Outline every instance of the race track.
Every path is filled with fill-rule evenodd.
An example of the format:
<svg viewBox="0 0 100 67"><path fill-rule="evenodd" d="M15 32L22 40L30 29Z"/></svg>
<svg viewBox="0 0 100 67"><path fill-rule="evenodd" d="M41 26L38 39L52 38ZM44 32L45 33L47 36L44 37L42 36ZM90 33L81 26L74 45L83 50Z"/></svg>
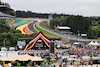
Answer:
<svg viewBox="0 0 100 67"><path fill-rule="evenodd" d="M33 32L38 33L34 28L34 26L33 25L38 21L35 21L31 23L28 25L29 30Z"/></svg>
<svg viewBox="0 0 100 67"><path fill-rule="evenodd" d="M29 34L39 33L35 30L34 25L36 22L40 22L41 20L36 19L32 19L31 17L31 19L27 18L23 18L19 20L18 18L18 21L17 21L11 24L13 24L13 29L19 30L23 33L21 34L26 34L31 35Z"/></svg>
<svg viewBox="0 0 100 67"><path fill-rule="evenodd" d="M43 27L40 25L41 21L45 21L43 20L47 21L49 20L45 19L40 20L42 19L40 19L26 18L21 18L22 22L21 20L19 24L19 22L12 23L13 25L11 26L14 26L13 29L16 28L14 29L19 30L23 33L21 34L26 34L30 35L31 34L38 33L38 32L34 27L35 22L36 24L36 26L39 28L51 33L61 37L66 38L71 40L84 41L98 41L98 39L86 39L73 37L69 37L58 33L54 32L51 30L47 29L44 27ZM37 22L38 22L39 23L37 23Z"/></svg>

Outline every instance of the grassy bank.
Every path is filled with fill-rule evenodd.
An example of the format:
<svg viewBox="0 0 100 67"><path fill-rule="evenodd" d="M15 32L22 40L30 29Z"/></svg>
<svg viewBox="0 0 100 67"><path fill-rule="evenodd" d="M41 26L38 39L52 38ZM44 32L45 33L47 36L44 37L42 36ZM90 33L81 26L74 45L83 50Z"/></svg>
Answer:
<svg viewBox="0 0 100 67"><path fill-rule="evenodd" d="M39 31L43 32L43 34L53 37L60 37L58 36L53 34L41 29L36 26L36 25L35 23L35 28Z"/></svg>
<svg viewBox="0 0 100 67"><path fill-rule="evenodd" d="M45 22L40 23L40 25L48 29L54 29L52 27L48 26L48 22L47 21L43 21Z"/></svg>

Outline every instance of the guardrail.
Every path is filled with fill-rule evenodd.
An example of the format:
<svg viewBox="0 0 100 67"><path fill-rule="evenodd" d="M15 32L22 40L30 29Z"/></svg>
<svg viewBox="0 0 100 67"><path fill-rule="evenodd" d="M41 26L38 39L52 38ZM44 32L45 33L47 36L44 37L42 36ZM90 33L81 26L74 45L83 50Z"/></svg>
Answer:
<svg viewBox="0 0 100 67"><path fill-rule="evenodd" d="M46 31L56 35L67 39L71 40L84 41L100 41L100 39L86 39L74 37L66 36L62 34L54 32L53 31L41 26L40 23L42 22L38 22L36 23L37 27L38 27ZM47 18L46 21L49 21Z"/></svg>

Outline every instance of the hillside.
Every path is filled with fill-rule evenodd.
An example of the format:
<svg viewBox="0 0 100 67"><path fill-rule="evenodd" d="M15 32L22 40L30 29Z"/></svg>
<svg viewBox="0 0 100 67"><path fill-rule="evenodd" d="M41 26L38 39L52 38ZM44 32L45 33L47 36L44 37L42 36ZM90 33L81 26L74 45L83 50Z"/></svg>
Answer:
<svg viewBox="0 0 100 67"><path fill-rule="evenodd" d="M60 26L66 26L71 27L72 32L77 35L78 33L78 29L79 31L79 33L82 34L87 34L87 38L92 39L98 39L100 36L100 17L96 18L92 18L91 16L91 18L87 17L85 17L77 15L78 16L72 15L68 15L70 16L65 16L57 17L53 18L50 22L50 26L53 28L54 28L59 25Z"/></svg>
<svg viewBox="0 0 100 67"><path fill-rule="evenodd" d="M4 44L4 39L5 41L5 45L8 46L12 46L10 45L15 46L17 45L17 39L20 38L25 38L34 37L35 34L27 35L28 34L23 34L18 30L14 30L9 27L11 26L8 26L8 22L7 24L6 19L0 19L0 45L3 46Z"/></svg>
<svg viewBox="0 0 100 67"><path fill-rule="evenodd" d="M89 27L88 34L88 38L95 39L99 39L100 37L100 17L96 18L92 18L91 21L92 25Z"/></svg>

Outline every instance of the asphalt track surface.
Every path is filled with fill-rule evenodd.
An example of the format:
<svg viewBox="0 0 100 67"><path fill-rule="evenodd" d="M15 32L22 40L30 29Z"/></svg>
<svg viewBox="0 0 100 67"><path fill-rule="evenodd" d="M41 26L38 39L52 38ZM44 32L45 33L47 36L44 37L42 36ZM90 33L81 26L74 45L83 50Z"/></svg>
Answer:
<svg viewBox="0 0 100 67"><path fill-rule="evenodd" d="M28 25L29 30L35 33L39 33L34 29L33 25L37 22L39 21L34 21Z"/></svg>

